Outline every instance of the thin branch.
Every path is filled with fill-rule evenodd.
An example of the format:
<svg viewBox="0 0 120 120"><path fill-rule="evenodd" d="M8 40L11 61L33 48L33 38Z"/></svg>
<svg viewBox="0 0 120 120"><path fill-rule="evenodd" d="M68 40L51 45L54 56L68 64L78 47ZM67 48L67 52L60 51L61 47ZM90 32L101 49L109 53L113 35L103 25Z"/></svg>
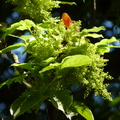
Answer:
<svg viewBox="0 0 120 120"><path fill-rule="evenodd" d="M96 8L97 10L96 4L96 0L93 0L92 3L91 13L91 17L90 24L91 22L90 27L93 27L95 23L96 15Z"/></svg>

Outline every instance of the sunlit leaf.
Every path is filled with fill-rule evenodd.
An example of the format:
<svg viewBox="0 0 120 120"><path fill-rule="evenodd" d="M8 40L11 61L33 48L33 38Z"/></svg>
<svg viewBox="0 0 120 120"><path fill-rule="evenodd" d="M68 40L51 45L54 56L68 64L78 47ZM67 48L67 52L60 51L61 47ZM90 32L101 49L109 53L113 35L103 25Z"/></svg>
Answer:
<svg viewBox="0 0 120 120"><path fill-rule="evenodd" d="M41 61L40 65L45 66L46 66L51 63L55 61L55 58L53 57L51 57L45 60Z"/></svg>
<svg viewBox="0 0 120 120"><path fill-rule="evenodd" d="M24 35L18 36L10 34L7 34L10 36L24 40L27 40L34 37L33 35Z"/></svg>
<svg viewBox="0 0 120 120"><path fill-rule="evenodd" d="M24 20L25 24L28 28L30 28L35 25L33 21L28 19ZM24 24L23 23L23 25L24 25Z"/></svg>
<svg viewBox="0 0 120 120"><path fill-rule="evenodd" d="M19 64L15 63L10 66L14 66L22 68L29 70L31 70L31 68L36 64L34 63L23 63Z"/></svg>
<svg viewBox="0 0 120 120"><path fill-rule="evenodd" d="M86 28L81 31L82 32L88 33L91 32L98 32L102 30L105 30L104 26L99 26L101 27L94 27L90 29L86 29Z"/></svg>
<svg viewBox="0 0 120 120"><path fill-rule="evenodd" d="M82 35L85 37L90 37L97 38L101 38L99 37L103 38L103 35L94 33L86 33Z"/></svg>
<svg viewBox="0 0 120 120"><path fill-rule="evenodd" d="M108 45L109 48L120 48L120 46Z"/></svg>
<svg viewBox="0 0 120 120"><path fill-rule="evenodd" d="M50 65L45 67L40 71L38 72L40 73L53 69L54 69L59 66L60 66L60 63L52 63L54 64L50 64Z"/></svg>
<svg viewBox="0 0 120 120"><path fill-rule="evenodd" d="M35 25L34 22L30 21L32 20L25 19L27 20L22 20L19 22L20 26L15 29L20 30L24 31L22 30L28 30L33 26Z"/></svg>
<svg viewBox="0 0 120 120"><path fill-rule="evenodd" d="M99 43L98 41L95 45L97 46L100 45L104 45L102 44L107 45L110 43L116 42L117 41L115 37L111 37L110 39L102 39Z"/></svg>
<svg viewBox="0 0 120 120"><path fill-rule="evenodd" d="M104 45L101 45L97 46L97 52L101 53L103 56L104 53L108 53L110 50L111 49L107 46L103 44Z"/></svg>
<svg viewBox="0 0 120 120"><path fill-rule="evenodd" d="M72 5L76 5L76 3L74 2L70 2L64 1L60 1L61 4L67 4Z"/></svg>
<svg viewBox="0 0 120 120"><path fill-rule="evenodd" d="M14 119L18 116L29 110L37 104L38 102L42 104L44 102L45 98L45 96L39 97L41 96L35 95L28 95L30 94L26 95L28 94L24 95L20 97L16 100L15 100L11 106L10 111L11 115L15 118Z"/></svg>
<svg viewBox="0 0 120 120"><path fill-rule="evenodd" d="M23 30L21 31L26 30L28 30L33 26L35 25L34 22L30 21L32 20L25 19L27 20L22 20L18 22L11 25L11 27L7 28L6 33L5 31L5 35L4 33L2 37L4 40L7 35L12 33L16 30Z"/></svg>
<svg viewBox="0 0 120 120"><path fill-rule="evenodd" d="M13 33L19 26L22 26L18 23L14 23L14 24L10 26L12 27L7 28L6 32L3 34L2 39L6 39L4 38L9 34Z"/></svg>
<svg viewBox="0 0 120 120"><path fill-rule="evenodd" d="M22 46L25 46L25 44L21 43L16 43L18 44L11 45L1 50L0 49L0 54L3 53L9 52L10 51L14 49L16 49Z"/></svg>
<svg viewBox="0 0 120 120"><path fill-rule="evenodd" d="M39 24L40 27L45 28L49 28L51 26L51 22L48 21L44 21L44 23Z"/></svg>
<svg viewBox="0 0 120 120"><path fill-rule="evenodd" d="M83 103L79 101L80 102L76 101L72 104L72 105L77 112L81 115L87 120L94 120L93 114L92 113L90 109L85 105L83 104L85 103Z"/></svg>
<svg viewBox="0 0 120 120"><path fill-rule="evenodd" d="M106 53L110 51L110 48L120 48L120 46L116 46L110 45L109 44L117 41L115 37L111 37L110 39L103 39L99 42L95 43L95 44L97 47L97 51L102 54Z"/></svg>
<svg viewBox="0 0 120 120"><path fill-rule="evenodd" d="M61 69L69 67L78 67L84 65L88 65L91 61L92 63L92 59L89 57L85 55L75 55L71 56L68 56L63 59L61 65Z"/></svg>
<svg viewBox="0 0 120 120"><path fill-rule="evenodd" d="M77 116L78 114L78 113L75 108L71 105L65 114L67 118L70 118L68 119L72 120L73 115L74 116Z"/></svg>
<svg viewBox="0 0 120 120"><path fill-rule="evenodd" d="M104 30L106 29L102 26L98 27L94 27L90 29L85 29L87 28L83 29L80 33L80 36L83 37L83 36L86 37L90 37L97 38L102 37L102 38L104 37L100 34L95 33L98 32L102 30Z"/></svg>
<svg viewBox="0 0 120 120"><path fill-rule="evenodd" d="M69 107L71 104L73 99L71 95L70 97L70 91L68 90L61 90L56 92L50 97L51 99L51 101L54 106L58 109L62 111L64 114L65 112Z"/></svg>

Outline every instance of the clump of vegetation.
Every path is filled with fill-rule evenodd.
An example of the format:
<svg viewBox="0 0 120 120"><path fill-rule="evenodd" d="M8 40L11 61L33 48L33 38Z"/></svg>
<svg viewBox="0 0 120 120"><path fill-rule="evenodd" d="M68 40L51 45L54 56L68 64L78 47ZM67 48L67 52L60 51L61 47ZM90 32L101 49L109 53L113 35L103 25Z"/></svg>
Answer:
<svg viewBox="0 0 120 120"><path fill-rule="evenodd" d="M51 0L43 1L45 0L31 0L20 2L17 0L7 0L12 2L16 5L18 5L17 10L26 14L30 16L33 20L26 19L15 23L8 28L5 33L1 38L5 40L6 36L11 36L23 39L23 42L15 44L1 50L0 51L1 54L17 48L23 45L24 49L23 54L27 52L30 56L28 62L19 64L17 63L11 64L22 69L22 73L18 70L19 74L13 78L8 80L0 85L1 88L5 84L9 85L15 82L24 83L26 86L26 90L12 105L10 110L15 119L16 117L30 109L35 106L39 108L39 107L46 99L52 102L52 103L56 108L61 110L70 119L77 113L81 114L85 118L90 120L94 119L92 114L90 110L83 103L74 101L70 94L69 87L72 85L82 87L80 86L85 86L86 90L84 94L85 99L93 89L95 95L101 95L105 99L112 100L109 93L106 88L109 85L103 83L105 79L113 79L108 73L104 72L104 67L106 64L107 60L103 58L104 53L109 52L110 47L115 47L108 44L117 41L113 36L111 39L104 39L102 35L97 33L102 30L105 30L103 26L99 27L94 27L90 29L81 29L81 21L74 22L70 21L70 28L66 28L64 22L60 18L56 18L48 17L52 8L58 7L60 2ZM21 36L12 34L17 30L22 31L29 31L31 35L21 35ZM88 37L97 38L101 37L102 39L101 41L94 44L89 41ZM43 21L39 23L37 22L43 20L43 18L48 18ZM46 4L46 2L49 3L51 4ZM37 10L34 9L36 6Z"/></svg>

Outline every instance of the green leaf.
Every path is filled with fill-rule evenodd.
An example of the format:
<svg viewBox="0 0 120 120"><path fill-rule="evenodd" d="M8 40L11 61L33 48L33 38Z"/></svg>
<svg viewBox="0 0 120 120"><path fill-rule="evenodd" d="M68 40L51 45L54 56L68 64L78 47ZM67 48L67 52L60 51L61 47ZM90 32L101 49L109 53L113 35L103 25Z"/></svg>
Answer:
<svg viewBox="0 0 120 120"><path fill-rule="evenodd" d="M25 24L28 28L30 28L35 25L33 21L28 19L24 20ZM23 25L24 25L24 24L23 23Z"/></svg>
<svg viewBox="0 0 120 120"><path fill-rule="evenodd" d="M51 57L47 59L42 61L40 64L40 65L45 66L46 66L51 63L55 61L55 58L53 57Z"/></svg>
<svg viewBox="0 0 120 120"><path fill-rule="evenodd" d="M38 72L40 73L53 69L54 69L59 66L60 66L60 63L52 63L54 64L50 64L50 65L45 67L40 71Z"/></svg>
<svg viewBox="0 0 120 120"><path fill-rule="evenodd" d="M12 79L8 79L8 80L0 84L0 88L4 86L5 85L7 85L9 88L10 86L13 82L16 82L21 83L21 82L26 76L26 74L23 74L17 77L13 77Z"/></svg>
<svg viewBox="0 0 120 120"><path fill-rule="evenodd" d="M60 20L54 18L50 18L50 19L46 21L47 20L43 20L43 22L37 25L40 27L41 27L41 30L42 28L44 32L45 29L49 29L51 25L52 25L59 22Z"/></svg>
<svg viewBox="0 0 120 120"><path fill-rule="evenodd" d="M29 94L27 95L28 94L20 96L17 100L15 100L11 106L10 111L11 115L13 115L14 119L18 116L29 110L33 107L38 103L42 103L41 104L44 102L45 98L45 96L39 97L41 96L35 95L31 95Z"/></svg>
<svg viewBox="0 0 120 120"><path fill-rule="evenodd" d="M111 103L112 106L116 106L120 104L120 96L116 96L118 97L115 97Z"/></svg>
<svg viewBox="0 0 120 120"><path fill-rule="evenodd" d="M80 102L76 101L72 104L72 107L81 115L87 120L94 120L94 119L93 115L90 109L85 105L83 104L85 103L83 103L79 101Z"/></svg>
<svg viewBox="0 0 120 120"><path fill-rule="evenodd" d="M65 113L71 104L73 100L72 96L70 95L70 91L68 90L61 90L54 93L54 94L50 96L51 101L54 106L58 109L62 111L64 113Z"/></svg>
<svg viewBox="0 0 120 120"><path fill-rule="evenodd" d="M19 22L12 24L11 27L10 27L7 29L5 35L4 33L2 37L4 40L7 35L12 33L16 30L23 30L21 31L25 30L29 30L32 26L35 26L34 22L31 21L31 20L25 19L27 20L22 20Z"/></svg>
<svg viewBox="0 0 120 120"><path fill-rule="evenodd" d="M11 45L1 50L0 49L0 54L8 52L14 49L16 49L22 46L25 46L25 44L21 43L16 43L18 44Z"/></svg>
<svg viewBox="0 0 120 120"><path fill-rule="evenodd" d="M82 32L88 33L91 32L98 32L102 30L105 30L104 26L99 26L101 27L94 27L90 29L86 29L86 28L81 31Z"/></svg>
<svg viewBox="0 0 120 120"><path fill-rule="evenodd" d="M68 56L63 59L61 65L61 69L69 67L78 67L84 65L88 65L91 61L92 63L92 59L89 57L85 55L75 55L71 56Z"/></svg>
<svg viewBox="0 0 120 120"><path fill-rule="evenodd" d="M120 48L120 46L108 45L109 48Z"/></svg>
<svg viewBox="0 0 120 120"><path fill-rule="evenodd" d="M15 63L10 66L14 66L22 68L29 70L31 70L31 67L32 69L35 64L36 63L23 63L19 64Z"/></svg>
<svg viewBox="0 0 120 120"><path fill-rule="evenodd" d="M19 23L21 25L15 29L20 30L24 31L22 30L28 30L33 26L35 26L34 22L33 22L30 20L27 19L23 21L22 19Z"/></svg>
<svg viewBox="0 0 120 120"><path fill-rule="evenodd" d="M44 23L40 23L39 26L43 28L50 28L50 27L52 23L49 21L44 21Z"/></svg>
<svg viewBox="0 0 120 120"><path fill-rule="evenodd" d="M100 54L104 55L104 53L108 53L110 51L110 47L105 45L98 45L97 48L97 52L102 53Z"/></svg>
<svg viewBox="0 0 120 120"><path fill-rule="evenodd" d="M102 38L104 37L100 34L98 34L93 32L98 32L102 30L104 30L106 29L102 26L98 27L94 27L90 29L86 29L86 28L81 31L80 34L81 37L90 37L97 38L102 37ZM93 33L90 33L91 32Z"/></svg>
<svg viewBox="0 0 120 120"><path fill-rule="evenodd" d="M5 85L8 85L9 88L11 83L12 84L14 80L15 79L8 79L8 80L0 84L0 88L1 88Z"/></svg>
<svg viewBox="0 0 120 120"><path fill-rule="evenodd" d="M67 118L70 118L68 119L72 120L73 115L74 116L77 116L78 114L78 113L72 105L71 105L65 114Z"/></svg>
<svg viewBox="0 0 120 120"><path fill-rule="evenodd" d="M103 39L99 42L95 43L95 44L97 47L97 52L101 53L103 56L104 53L108 53L110 50L110 48L113 48L111 47L116 48L120 48L120 46L116 46L110 45L109 44L117 41L115 37L111 37L110 39Z"/></svg>
<svg viewBox="0 0 120 120"><path fill-rule="evenodd" d="M9 34L13 33L17 28L21 26L19 23L14 23L16 24L11 25L11 27L7 28L5 34L3 34L2 39L6 39L4 38Z"/></svg>
<svg viewBox="0 0 120 120"><path fill-rule="evenodd" d="M110 39L102 39L99 43L98 41L95 45L97 46L100 45L104 45L102 44L107 45L110 43L116 42L117 41L115 37L111 37Z"/></svg>
<svg viewBox="0 0 120 120"><path fill-rule="evenodd" d="M94 33L84 33L86 34L81 34L85 37L89 37L98 38L102 37L103 39L103 35Z"/></svg>
<svg viewBox="0 0 120 120"><path fill-rule="evenodd" d="M24 35L18 36L10 34L7 34L10 36L24 40L27 40L34 37L33 35Z"/></svg>
<svg viewBox="0 0 120 120"><path fill-rule="evenodd" d="M67 4L72 5L76 5L76 3L74 2L70 2L64 1L60 1L61 4Z"/></svg>

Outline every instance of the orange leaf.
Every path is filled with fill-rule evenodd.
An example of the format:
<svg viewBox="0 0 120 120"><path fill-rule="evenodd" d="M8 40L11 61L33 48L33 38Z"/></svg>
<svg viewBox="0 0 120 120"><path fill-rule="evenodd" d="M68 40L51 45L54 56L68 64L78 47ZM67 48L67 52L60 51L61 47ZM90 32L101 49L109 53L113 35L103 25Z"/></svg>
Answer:
<svg viewBox="0 0 120 120"><path fill-rule="evenodd" d="M64 24L66 27L67 28L69 29L72 21L70 17L67 13L63 13L62 16L62 20Z"/></svg>

